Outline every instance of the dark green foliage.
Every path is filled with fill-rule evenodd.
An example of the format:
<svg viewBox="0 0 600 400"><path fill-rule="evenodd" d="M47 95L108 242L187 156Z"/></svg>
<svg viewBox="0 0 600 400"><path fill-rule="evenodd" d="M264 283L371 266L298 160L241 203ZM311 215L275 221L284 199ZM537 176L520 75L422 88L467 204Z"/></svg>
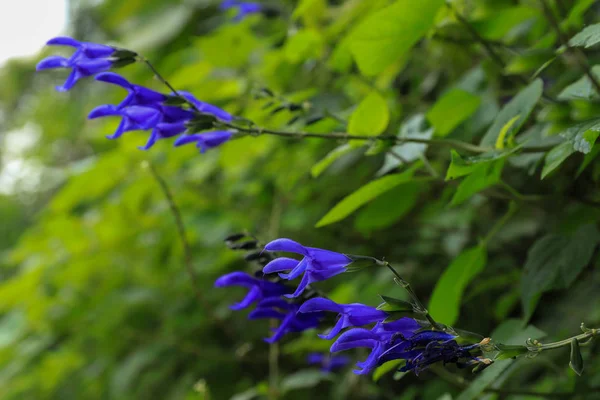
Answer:
<svg viewBox="0 0 600 400"><path fill-rule="evenodd" d="M247 119L238 125L294 132L369 136L368 140L289 138L261 134L239 138L201 156L192 146L174 149L169 141L161 141L148 153L135 149L146 141L147 133L131 132L112 142L104 137L116 130L117 119L86 121L86 114L99 103L119 103L125 92L86 79L69 93L55 93L53 85L64 80L63 72L34 74L35 60L10 61L0 73L0 166L0 398L5 399L303 399L492 399L494 390L521 390L564 394L565 398L598 399L600 363L598 342L573 344L570 365L581 378L569 370L567 349L541 353L535 360L515 359L509 349L479 375L454 368L419 375L392 373L399 365L383 364L373 378L355 376L349 370L326 376L305 363L308 351L327 351L331 343L310 332L286 337L277 348L262 341L269 335L269 321L247 321L245 313L233 313L226 307L244 294L241 290L213 288L215 277L241 268L254 273L262 256L254 247L277 237L290 237L306 245L381 258L393 264L440 321L509 344L523 344L528 339L559 340L579 333L579 323L600 326L599 253L600 190L598 74L600 8L591 0L452 0L414 0L278 1L279 17L252 16L236 24L218 10L216 1L73 1L70 32L76 39L111 43L145 55L174 86ZM370 266L320 284L317 288L338 302L377 305L381 293L392 318L411 313L403 301L408 299L384 267ZM198 288L193 288L174 217L148 163L165 179L180 210L190 244ZM141 62L119 69L130 81L168 92ZM206 128L216 122L209 117L196 122ZM228 237L237 232L251 233L257 237ZM503 399L518 400L526 397L504 394Z"/></svg>

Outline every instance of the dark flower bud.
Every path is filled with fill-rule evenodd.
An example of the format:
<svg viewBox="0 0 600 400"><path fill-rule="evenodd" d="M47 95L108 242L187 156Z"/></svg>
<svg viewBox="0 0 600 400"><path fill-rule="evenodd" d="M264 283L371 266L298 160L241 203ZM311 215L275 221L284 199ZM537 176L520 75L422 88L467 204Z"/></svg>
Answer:
<svg viewBox="0 0 600 400"><path fill-rule="evenodd" d="M252 252L245 255L244 257L245 261L254 261L258 260L262 258L261 253L261 251L255 251L257 252ZM261 276L264 275L261 270L260 273Z"/></svg>
<svg viewBox="0 0 600 400"><path fill-rule="evenodd" d="M317 115L307 118L305 124L308 126L318 122L324 119L324 116L322 115Z"/></svg>
<svg viewBox="0 0 600 400"><path fill-rule="evenodd" d="M232 234L228 236L223 240L226 242L235 242L245 237L247 235L244 233L235 233L237 234Z"/></svg>
<svg viewBox="0 0 600 400"><path fill-rule="evenodd" d="M280 9L277 8L272 6L263 6L261 12L265 17L270 18L274 18L278 17L281 13Z"/></svg>
<svg viewBox="0 0 600 400"><path fill-rule="evenodd" d="M265 110L269 108L275 104L273 101L270 101L268 102L260 108L263 110Z"/></svg>
<svg viewBox="0 0 600 400"><path fill-rule="evenodd" d="M260 91L261 92L266 95L270 97L274 97L274 93L269 89L265 87L263 88L261 88Z"/></svg>
<svg viewBox="0 0 600 400"><path fill-rule="evenodd" d="M291 125L297 121L299 120L300 116L296 116L292 118L287 122L287 125Z"/></svg>
<svg viewBox="0 0 600 400"><path fill-rule="evenodd" d="M229 247L232 249L239 250L253 250L257 248L257 243L259 243L255 240L249 240L251 241L246 241L241 243L233 244Z"/></svg>
<svg viewBox="0 0 600 400"><path fill-rule="evenodd" d="M280 106L274 109L270 112L270 115L274 115L282 111L288 107L285 106Z"/></svg>
<svg viewBox="0 0 600 400"><path fill-rule="evenodd" d="M299 104L295 103L292 103L288 105L288 110L293 112L294 111L299 111L303 109L303 106Z"/></svg>
<svg viewBox="0 0 600 400"><path fill-rule="evenodd" d="M187 124L188 128L193 132L196 132L213 128L218 119L215 116L211 114L197 113Z"/></svg>

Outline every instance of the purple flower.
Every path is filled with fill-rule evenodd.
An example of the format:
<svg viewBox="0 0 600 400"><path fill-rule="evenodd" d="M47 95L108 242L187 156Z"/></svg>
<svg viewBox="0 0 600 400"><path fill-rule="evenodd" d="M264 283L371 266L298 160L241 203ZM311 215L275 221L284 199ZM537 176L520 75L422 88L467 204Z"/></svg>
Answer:
<svg viewBox="0 0 600 400"><path fill-rule="evenodd" d="M314 298L306 301L299 309L299 313L307 313L325 311L335 312L339 314L339 320L327 335L318 335L322 338L329 340L336 336L343 329L350 327L355 327L367 325L375 322L379 322L385 319L389 315L385 312L375 308L358 303L348 304L338 304L328 299L322 298Z"/></svg>
<svg viewBox="0 0 600 400"><path fill-rule="evenodd" d="M223 10L233 9L237 9L237 13L235 17L234 16L234 21L241 21L245 17L250 14L257 13L261 12L263 8L259 3L247 2L236 0L226 0L221 3L220 8Z"/></svg>
<svg viewBox="0 0 600 400"><path fill-rule="evenodd" d="M155 91L139 85L132 84L123 77L118 74L111 72L99 73L95 78L98 81L104 82L116 85L126 89L128 93L124 100L117 106L118 110L128 106L150 106L157 107L169 97L164 94Z"/></svg>
<svg viewBox="0 0 600 400"><path fill-rule="evenodd" d="M148 150L155 144L157 140L167 138L173 137L186 131L187 127L187 123L193 119L194 113L175 106L159 106L158 108L161 114L161 119L154 127L148 140L145 146L139 147L142 150Z"/></svg>
<svg viewBox="0 0 600 400"><path fill-rule="evenodd" d="M200 150L202 154L208 149L216 147L230 140L232 136L232 132L228 131L209 131L205 132L187 135L182 135L175 141L174 145L179 146L184 145L190 143L196 143L196 148L197 146Z"/></svg>
<svg viewBox="0 0 600 400"><path fill-rule="evenodd" d="M85 42L81 42L69 37L57 37L48 41L46 45L58 45L74 47L77 51L69 58L58 56L50 56L45 58L38 63L36 69L38 71L57 68L71 68L72 70L69 76L63 85L55 88L59 91L66 91L72 88L80 78L94 75L101 72L109 70L117 59L112 56L117 52L116 48L100 44Z"/></svg>
<svg viewBox="0 0 600 400"><path fill-rule="evenodd" d="M122 117L122 120L114 134L107 136L110 139L115 139L119 137L125 132L137 130L147 130L155 126L162 117L160 110L154 108L139 106L132 106L121 109L113 105L101 105L92 110L88 116L89 119L93 119L101 117L112 116L118 116Z"/></svg>
<svg viewBox="0 0 600 400"><path fill-rule="evenodd" d="M359 328L352 329L342 334L331 347L331 352L341 351L361 347L371 348L371 352L365 361L356 363L360 370L354 370L358 374L366 374L385 362L398 359L406 360L406 364L402 367L400 371L412 371L418 374L432 364L437 362L448 363L454 363L460 366L471 365L476 359L469 351L479 348L479 344L461 346L455 341L456 337L448 332L425 330L412 318L403 318L389 323L378 323L370 330Z"/></svg>
<svg viewBox="0 0 600 400"><path fill-rule="evenodd" d="M253 303L262 301L265 299L280 296L290 292L290 289L281 284L267 281L262 279L256 278L244 272L233 272L222 276L215 281L215 287L241 286L250 290L241 302L233 304L230 308L234 310L240 310L248 307ZM266 303L268 307L270 303Z"/></svg>
<svg viewBox="0 0 600 400"><path fill-rule="evenodd" d="M333 372L340 369L350 363L350 358L344 355L338 356L334 356L330 354L314 353L310 353L307 358L307 362L310 364L315 364L320 366L323 372Z"/></svg>
<svg viewBox="0 0 600 400"><path fill-rule="evenodd" d="M225 122L231 122L233 119L232 115L220 108L216 106L209 103L203 102L199 100L194 96L190 93L185 91L179 91L178 93L186 99L196 107L200 112L213 115L218 119Z"/></svg>
<svg viewBox="0 0 600 400"><path fill-rule="evenodd" d="M278 272L283 279L294 280L304 273L304 275L297 289L291 297L296 297L300 295L308 285L314 282L325 280L346 271L346 267L353 261L350 258L343 254L316 248L306 247L290 239L278 239L268 243L265 247L265 251L279 251L297 253L305 257L300 261L284 257L278 258L272 261L264 267L263 272L267 274ZM283 271L290 271L288 274L280 273Z"/></svg>
<svg viewBox="0 0 600 400"><path fill-rule="evenodd" d="M265 339L266 342L271 343L277 342L286 334L290 332L300 332L317 327L324 315L320 313L304 314L298 312L298 305L288 302L280 297L275 297L266 299L260 302L255 310L249 314L249 319L268 318L274 318L282 320L278 327L273 329L274 333L270 338Z"/></svg>

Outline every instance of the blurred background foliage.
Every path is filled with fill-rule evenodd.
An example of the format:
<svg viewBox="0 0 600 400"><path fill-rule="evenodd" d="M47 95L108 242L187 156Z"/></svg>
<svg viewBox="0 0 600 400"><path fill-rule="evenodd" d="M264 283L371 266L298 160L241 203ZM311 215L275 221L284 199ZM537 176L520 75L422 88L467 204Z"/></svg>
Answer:
<svg viewBox="0 0 600 400"><path fill-rule="evenodd" d="M511 395L510 390L575 393L564 398L599 398L584 394L600 387L598 343L584 349L585 373L579 378L568 367L568 350L544 354L532 360L502 361L477 377L468 371L426 372L417 377L391 373L375 378L354 376L350 369L328 376L306 365L307 351L327 351L331 343L317 338L314 331L288 337L276 348L265 344L269 321L247 321L244 313L233 313L227 308L243 291L212 288L216 276L248 267L241 254L226 249L221 239L230 233L247 230L265 242L278 237L291 237L306 245L385 258L396 265L441 321L502 340L521 343L529 337L557 339L576 334L581 321L598 328L600 313L597 222L600 217L600 165L594 127L565 135L566 129L600 114L597 94L575 53L556 51L562 44L543 5L547 5L567 39L600 18L600 3L587 0L456 0L451 3L464 22L442 3L377 0L308 0L271 2L281 15L270 19L257 14L235 24L209 0L70 0L70 35L81 40L115 44L145 54L174 86L263 126L277 129L448 138L478 143L492 125L492 145L505 157L490 164L460 164L470 154L458 148L451 162L465 179L443 180L452 157L448 147L409 144L393 147L309 139L292 140L270 136L245 137L202 155L193 148L172 149L170 141L160 141L149 153L135 149L146 142L146 134L135 131L118 140L105 140L119 121L86 120L87 113L98 104L119 102L124 92L88 79L66 94L52 88L66 77L64 73L35 73L35 62L52 51L46 48L38 59L9 61L0 72L1 147L0 248L0 399L202 399L303 398L360 399L533 399L537 396ZM336 301L378 305L378 294L404 296L384 269L342 275L320 286ZM196 297L183 262L183 250L168 203L147 166L148 161L167 182L182 213L199 280L201 301ZM351 215L337 215L316 225L338 201L382 176L407 170L405 164L417 164L415 175L377 193L367 187L355 197ZM131 81L160 90L166 90L141 63L119 71ZM549 152L504 155L519 127L516 144L528 137L530 146L557 146ZM279 110L259 93L266 87L286 101L304 105L302 111ZM358 47L352 38L366 32L383 41ZM584 49L590 66L600 61L598 46ZM385 37L385 31L401 24L400 37ZM502 60L501 66L477 38L484 40ZM501 111L519 93L517 104L502 116ZM278 376L274 376L273 357L278 355ZM408 17L398 22L392 10ZM543 78L527 87L536 73Z"/></svg>

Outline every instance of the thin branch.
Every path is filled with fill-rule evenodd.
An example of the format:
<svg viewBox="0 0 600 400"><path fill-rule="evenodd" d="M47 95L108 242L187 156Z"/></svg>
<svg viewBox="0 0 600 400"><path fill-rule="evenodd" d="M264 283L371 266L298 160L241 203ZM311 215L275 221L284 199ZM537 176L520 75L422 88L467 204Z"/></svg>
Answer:
<svg viewBox="0 0 600 400"><path fill-rule="evenodd" d="M483 46L490 57L500 68L504 70L506 64L489 41L482 37L463 15L459 13L453 5L449 1L446 4L454 14L458 20L469 32L475 41L479 43ZM529 84L529 80L521 75L512 75L517 78L520 84L527 85ZM553 103L557 103L558 101L544 93L541 96L546 100Z"/></svg>
<svg viewBox="0 0 600 400"><path fill-rule="evenodd" d="M415 306L422 312L425 317L429 322L433 328L439 330L444 330L433 318L429 313L427 309L413 290L410 284L400 276L398 272L393 268L389 262L385 261L380 261L394 274L396 282L406 290L410 296L413 301Z"/></svg>
<svg viewBox="0 0 600 400"><path fill-rule="evenodd" d="M178 234L184 253L184 265L190 279L191 285L196 297L204 309L229 337L234 337L228 326L224 322L224 321L213 312L214 307L205 299L199 285L199 280L193 266L193 260L191 248L186 233L181 213L166 182L159 173L155 167L150 161L145 162L152 176L159 185L168 204L176 225Z"/></svg>
<svg viewBox="0 0 600 400"><path fill-rule="evenodd" d="M569 47L568 39L562 31L560 25L553 12L546 0L539 0L545 14L556 33L560 43L573 53L575 59L581 69L590 80L595 89L600 93L600 83L592 72L586 57L578 48Z"/></svg>
<svg viewBox="0 0 600 400"><path fill-rule="evenodd" d="M184 252L184 264L197 297L201 302L206 304L198 283L199 281L196 273L193 268L191 247L188 241L180 211L174 200L171 192L166 182L158 172L155 167L151 162L147 162L148 167L153 177L159 185L166 199L176 224L177 230Z"/></svg>

